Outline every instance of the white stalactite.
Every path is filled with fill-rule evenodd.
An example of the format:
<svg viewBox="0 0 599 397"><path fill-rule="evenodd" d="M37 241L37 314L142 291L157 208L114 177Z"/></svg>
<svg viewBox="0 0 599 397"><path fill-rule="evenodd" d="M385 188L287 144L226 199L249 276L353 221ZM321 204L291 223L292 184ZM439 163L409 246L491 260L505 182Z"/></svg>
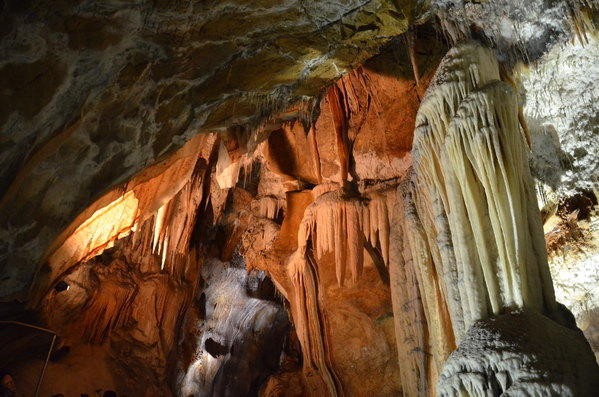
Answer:
<svg viewBox="0 0 599 397"><path fill-rule="evenodd" d="M467 44L451 49L443 60L418 113L414 140L415 204L437 272L441 275L443 299L447 304L455 334L458 340L473 322L515 307L526 307L541 312L555 310L555 300L547 264L539 213L527 161L526 143L518 122L517 98L510 86L499 81L498 65L491 51L475 44Z"/></svg>

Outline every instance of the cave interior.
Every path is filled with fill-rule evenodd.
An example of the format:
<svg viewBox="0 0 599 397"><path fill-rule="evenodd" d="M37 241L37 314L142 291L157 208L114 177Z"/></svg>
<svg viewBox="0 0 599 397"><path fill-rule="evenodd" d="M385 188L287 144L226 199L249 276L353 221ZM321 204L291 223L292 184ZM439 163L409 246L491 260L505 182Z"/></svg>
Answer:
<svg viewBox="0 0 599 397"><path fill-rule="evenodd" d="M599 73L598 0L279 0L133 0L0 0L0 391L2 396L314 396L597 396L599 392Z"/></svg>

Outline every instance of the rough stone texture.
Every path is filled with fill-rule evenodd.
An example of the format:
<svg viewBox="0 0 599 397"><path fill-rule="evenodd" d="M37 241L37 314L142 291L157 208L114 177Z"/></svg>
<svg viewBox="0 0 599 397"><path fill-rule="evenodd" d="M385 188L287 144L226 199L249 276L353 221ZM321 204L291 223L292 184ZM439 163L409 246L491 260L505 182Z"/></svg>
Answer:
<svg viewBox="0 0 599 397"><path fill-rule="evenodd" d="M561 326L538 313L522 311L505 314L473 324L458 348L448 359L440 376L438 390L440 396L459 396L463 395L476 396L574 396L589 397L594 396L599 388L599 368L589 347L581 332Z"/></svg>
<svg viewBox="0 0 599 397"><path fill-rule="evenodd" d="M442 26L451 39L456 42L472 36L483 41L497 51L500 60L512 63L520 60L533 61L539 58L556 43L565 41L574 34L584 34L583 30L591 26L584 13L590 12L596 4L582 0L506 0L484 1L454 0L433 0L432 3L440 18Z"/></svg>
<svg viewBox="0 0 599 397"><path fill-rule="evenodd" d="M575 317L578 327L582 330L589 342L599 363L599 218L595 212L586 219L576 220L576 212L566 214L565 219L554 216L545 223L546 231L545 235L549 248L549 264L555 288L557 300L567 306Z"/></svg>
<svg viewBox="0 0 599 397"><path fill-rule="evenodd" d="M1 59L2 91L0 98L2 132L0 162L1 271L3 280L2 296L12 296L25 291L45 248L61 229L101 193L178 147L199 131L237 124L257 125L274 112L300 100L305 101L317 96L322 88L373 53L392 36L407 30L407 17L392 2L355 0L343 2L205 1L143 1L131 2L76 2L2 1Z"/></svg>
<svg viewBox="0 0 599 397"><path fill-rule="evenodd" d="M190 325L198 339L189 342L196 344L192 362L180 362L184 371L180 376L177 386L180 396L193 396L257 395L258 389L268 376L278 370L279 361L285 337L289 331L290 323L280 299L276 299L273 286L270 291L265 285L268 281L262 271L246 272L242 258L236 258L234 262L226 263L215 261L207 263L202 270L202 276L207 287L203 289L197 303L200 317ZM194 336L186 334L187 339Z"/></svg>
<svg viewBox="0 0 599 397"><path fill-rule="evenodd" d="M599 79L599 40L596 34L588 33L586 41L575 40L562 45L555 46L535 64L521 73L521 81L526 94L524 111L533 142L533 169L538 179L555 191L559 199L563 198L582 190L599 190L599 116L597 101L599 97L599 88L596 83Z"/></svg>

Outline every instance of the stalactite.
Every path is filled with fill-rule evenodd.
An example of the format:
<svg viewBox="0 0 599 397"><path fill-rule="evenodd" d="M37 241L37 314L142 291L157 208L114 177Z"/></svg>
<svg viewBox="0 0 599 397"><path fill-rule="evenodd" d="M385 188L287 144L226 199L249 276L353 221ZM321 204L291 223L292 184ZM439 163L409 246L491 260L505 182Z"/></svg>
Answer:
<svg viewBox="0 0 599 397"><path fill-rule="evenodd" d="M215 134L200 134L170 158L151 167L124 185L108 193L91 206L95 210L82 213L48 251L46 260L51 272L44 275L44 281L38 283L36 290L32 291L32 301L39 302L55 279L67 271L77 263L86 261L107 249L114 246L117 241L128 236L133 232L134 239L138 245L141 237L149 233L150 239L145 243L147 251L160 253L167 268L167 252L181 251L181 247L177 248L180 238L180 233L171 231L185 223L185 233L191 233L192 220L182 220L194 205L200 205L196 201L201 199L202 189L195 191L190 190L192 184L195 188L203 181L207 160L211 155L215 145L216 138ZM165 236L177 235L176 242L169 236L168 243L174 250L164 248ZM147 233L139 233L143 229L149 229ZM170 222L175 222L179 226L172 226ZM178 206L187 208L174 208Z"/></svg>
<svg viewBox="0 0 599 397"><path fill-rule="evenodd" d="M323 191L315 188L315 193L319 197L306 209L302 223L308 232L304 236L305 240L299 242L300 246L305 246L309 240L319 260L325 253L334 252L337 280L340 286L344 284L347 272L352 283L356 283L363 269L364 257L364 245L367 240L373 247L379 247L384 262L387 266L389 259L389 234L390 226L388 204L390 197L389 193L371 193L367 199L350 195L341 190Z"/></svg>
<svg viewBox="0 0 599 397"><path fill-rule="evenodd" d="M313 204L306 209L302 223L302 228L307 232L302 234L303 240L298 240L298 247L305 247L310 239L317 258L321 258L324 253L331 252L335 254L336 275L339 285L343 285L347 270L349 270L351 281L355 283L362 271L363 265L363 242L364 236L362 231L363 215L366 207L361 199L345 197L343 191L336 190L322 194Z"/></svg>
<svg viewBox="0 0 599 397"><path fill-rule="evenodd" d="M316 134L316 130L313 125L308 132L308 137L311 151L312 155L312 159L316 173L317 180L319 184L323 181L320 155L317 143Z"/></svg>
<svg viewBox="0 0 599 397"><path fill-rule="evenodd" d="M338 159L339 157L341 181L345 182L348 178L349 169L350 153L348 138L348 120L349 118L348 109L344 100L345 97L337 85L334 85L328 92L328 101L333 119L337 148Z"/></svg>
<svg viewBox="0 0 599 397"><path fill-rule="evenodd" d="M97 210L74 231L55 252L50 255L48 261L52 267L64 271L68 266L92 257L113 246L117 239L127 236L136 225L139 218L140 201L133 190L126 192L112 202Z"/></svg>
<svg viewBox="0 0 599 397"><path fill-rule="evenodd" d="M251 175L253 171L254 156L255 156L254 152L250 152L246 151L242 153L235 153L234 158L230 155L224 142L221 140L219 145L218 156L215 169L215 178L221 190L222 189L230 189L237 185L240 175L243 174L244 179L242 182L244 187L248 184L248 179Z"/></svg>
<svg viewBox="0 0 599 397"><path fill-rule="evenodd" d="M144 261L144 256L147 252L151 252L159 256L161 270L165 270L178 280L184 280L191 270L187 268L189 257L191 236L203 195L203 185L210 170L204 163L197 167L191 178L181 191L170 200L160 207L154 216L139 227L132 237L132 245L136 251L137 261ZM144 238L147 233L151 234L151 238Z"/></svg>
<svg viewBox="0 0 599 397"><path fill-rule="evenodd" d="M412 67L413 75L414 73L414 78L416 85L416 87L420 88L420 73L416 57L416 53L415 49L416 43L416 35L415 28L411 27L406 33L408 53Z"/></svg>
<svg viewBox="0 0 599 397"><path fill-rule="evenodd" d="M369 242L374 246L378 246L380 250L384 263L388 266L389 262L389 248L390 220L391 214L389 209L394 205L394 197L393 190L372 192L368 196L369 200L367 208L365 210L368 214L368 219L364 215L364 224L363 229Z"/></svg>
<svg viewBox="0 0 599 397"><path fill-rule="evenodd" d="M196 288L199 269L199 262L195 251L192 247L192 235L205 189L204 185L211 169L205 161L198 160L187 182L175 195L164 202L152 216L137 225L129 235L115 242L115 249L96 262L93 258L87 263L79 265L88 269L95 284L92 289L93 293L79 315L80 319L66 327L65 336L78 335L85 343L100 344L108 340L136 344L134 351L142 356L149 354L157 360L165 360L173 347L177 333L178 325L183 317ZM158 371L164 370L166 363L162 361L153 361L149 366ZM135 362L136 357L130 359Z"/></svg>
<svg viewBox="0 0 599 397"><path fill-rule="evenodd" d="M394 196L392 190L368 193L368 198L351 195L336 184L324 184L316 187L313 191L316 200L306 208L298 232L298 248L288 262L288 269L293 284L294 296L292 300L294 321L301 344L304 357L304 364L316 369L323 381L330 395L337 395L341 390L332 368L328 360L324 324L318 301L318 278L317 263L312 257L312 249L319 260L326 253L334 252L337 282L342 286L348 274L352 282L357 283L364 264L364 248L367 243L371 249L380 249L382 262L389 264L390 229L389 208L393 204Z"/></svg>
<svg viewBox="0 0 599 397"><path fill-rule="evenodd" d="M329 396L337 396L342 394L339 384L329 359L327 350L324 323L319 305L318 283L318 273L314 261L308 248L304 246L294 253L289 260L288 269L293 287L292 312L298 338L302 347L302 352L304 360L303 365L306 370L316 370L322 380ZM304 224L300 231L301 236L306 236L308 232ZM319 385L315 385L315 390L319 389Z"/></svg>
<svg viewBox="0 0 599 397"><path fill-rule="evenodd" d="M442 277L444 300L451 315L455 335L459 339L472 322L503 311L510 307L528 307L542 312L555 310L555 301L542 240L542 230L527 162L526 141L519 127L517 100L509 85L499 82L499 68L491 52L475 44L465 44L449 51L442 63L418 113L414 144L415 186L414 201L437 269Z"/></svg>
<svg viewBox="0 0 599 397"><path fill-rule="evenodd" d="M157 252L161 252L161 248L160 243L161 239L161 235L163 228L167 205L162 205L158 210L155 216L154 225L153 237L152 248L153 253Z"/></svg>
<svg viewBox="0 0 599 397"><path fill-rule="evenodd" d="M273 220L277 218L284 205L278 197L271 195L267 195L257 198L259 202L259 216L265 218Z"/></svg>
<svg viewBox="0 0 599 397"><path fill-rule="evenodd" d="M216 164L215 177L221 189L233 188L237 183L239 176L241 162L238 158L237 161L232 160L223 141L221 141L219 146L218 159Z"/></svg>

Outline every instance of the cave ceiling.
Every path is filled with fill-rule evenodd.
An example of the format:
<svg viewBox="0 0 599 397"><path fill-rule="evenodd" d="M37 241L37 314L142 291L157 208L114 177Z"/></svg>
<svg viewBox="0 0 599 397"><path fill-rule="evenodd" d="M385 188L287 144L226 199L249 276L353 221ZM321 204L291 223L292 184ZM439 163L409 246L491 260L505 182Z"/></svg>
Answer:
<svg viewBox="0 0 599 397"><path fill-rule="evenodd" d="M426 10L413 2L367 1L235 1L136 1L132 2L58 1L2 1L0 81L0 123L2 127L0 162L2 267L8 294L21 292L30 280L32 267L40 258L45 248L61 229L99 195L180 147L195 134L240 125L250 129L277 120L278 114L298 103L290 112L279 117L295 117L321 95L323 88L374 53L391 38L406 31L411 20ZM17 261L20 266L6 266Z"/></svg>

